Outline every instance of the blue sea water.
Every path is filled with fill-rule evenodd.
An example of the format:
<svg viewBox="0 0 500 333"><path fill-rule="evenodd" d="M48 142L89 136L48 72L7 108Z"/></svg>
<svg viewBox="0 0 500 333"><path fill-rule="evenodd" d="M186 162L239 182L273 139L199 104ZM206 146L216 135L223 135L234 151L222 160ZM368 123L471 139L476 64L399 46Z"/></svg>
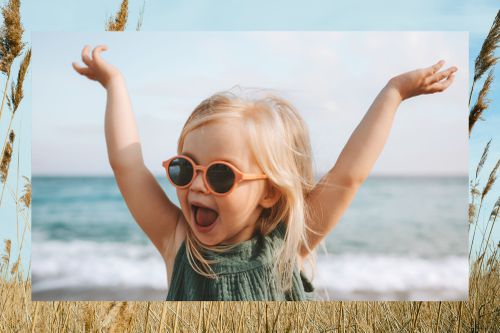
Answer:
<svg viewBox="0 0 500 333"><path fill-rule="evenodd" d="M370 177L363 185L340 221L325 240L326 252L320 248L315 285L343 294L370 293L405 293L409 295L416 291L420 291L416 298L426 295L456 299L467 297L468 266L467 195L468 188L467 177ZM164 290L166 286L165 268L160 256L129 213L113 177L35 177L31 180L33 184L32 219L32 274L33 292L55 288L67 288L120 286L152 287ZM178 205L175 191L165 178L157 178L171 200Z"/></svg>

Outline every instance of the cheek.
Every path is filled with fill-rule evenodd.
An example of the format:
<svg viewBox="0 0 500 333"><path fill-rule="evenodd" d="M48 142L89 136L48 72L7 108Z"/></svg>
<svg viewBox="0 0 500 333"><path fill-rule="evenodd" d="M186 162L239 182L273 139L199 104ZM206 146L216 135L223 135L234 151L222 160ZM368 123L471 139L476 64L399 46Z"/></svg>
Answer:
<svg viewBox="0 0 500 333"><path fill-rule="evenodd" d="M177 194L178 200L180 204L185 217L188 218L189 211L189 207L187 199L187 195L188 191L186 190L178 189L176 190Z"/></svg>
<svg viewBox="0 0 500 333"><path fill-rule="evenodd" d="M228 218L231 220L240 220L248 218L254 211L257 207L258 201L258 195L253 191L249 191L248 188L243 187L236 189L229 195L219 202L219 208L222 213L224 218Z"/></svg>

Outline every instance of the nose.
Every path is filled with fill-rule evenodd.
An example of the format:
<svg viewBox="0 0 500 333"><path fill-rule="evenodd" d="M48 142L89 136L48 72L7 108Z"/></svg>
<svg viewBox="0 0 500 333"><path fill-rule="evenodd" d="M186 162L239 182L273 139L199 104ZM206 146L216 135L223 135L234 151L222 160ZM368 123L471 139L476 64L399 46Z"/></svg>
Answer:
<svg viewBox="0 0 500 333"><path fill-rule="evenodd" d="M191 190L200 192L204 193L208 193L208 192L203 180L203 176L202 172L198 170L195 175L195 177L190 187Z"/></svg>

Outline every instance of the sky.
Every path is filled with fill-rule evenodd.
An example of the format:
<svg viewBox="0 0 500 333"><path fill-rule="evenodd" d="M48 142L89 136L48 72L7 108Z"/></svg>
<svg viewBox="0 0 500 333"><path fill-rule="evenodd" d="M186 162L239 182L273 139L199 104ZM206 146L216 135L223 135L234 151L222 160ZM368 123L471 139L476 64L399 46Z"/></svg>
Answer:
<svg viewBox="0 0 500 333"><path fill-rule="evenodd" d="M233 30L316 31L336 30L341 31L455 31L469 33L469 72L473 71L474 60L498 10L497 1L459 1L449 0L436 2L431 0L404 2L394 0L377 2L312 0L305 6L302 1L292 0L266 1L262 0L248 1L222 0L216 1L171 1L153 0L145 3L142 32L167 30L172 31ZM107 1L95 0L83 1L53 0L41 1L29 0L21 3L21 17L25 31L23 39L28 46L36 43L31 41L32 32L80 32L98 33L103 31L106 20L119 8L120 0ZM19 135L18 146L14 151L13 161L19 161L17 177L8 177L6 194L0 212L0 239L16 239L15 207L10 192L22 187L22 175L31 175L31 110L35 112L36 106L33 101L31 85L25 83L25 96L14 118L13 127ZM485 163L482 174L483 182L500 156L500 130L500 113L494 110L499 110L500 92L497 79L493 84L489 97L493 101L483 117L487 120L476 125L469 141L469 171L473 173L486 142L492 139L489 159ZM73 84L79 87L80 92L92 95L103 105L104 95L96 85L73 76ZM129 24L127 30L134 32L139 13L145 2L131 0L129 4ZM364 111L380 87L371 87L357 109L360 113ZM65 51L68 61L77 61L81 43L74 42ZM63 85L59 85L53 98L53 105L58 105L70 91ZM140 83L128 82L134 97L134 107L146 98L135 91ZM483 207L491 207L497 198L490 195L486 199ZM35 68L33 62L25 82L37 81L31 76ZM29 257L30 245L24 245L23 258ZM105 57L119 61L118 56L110 51ZM0 124L0 133L5 133L6 125L4 119ZM334 161L336 152L329 152L329 161ZM17 73L19 60L13 65L13 72ZM498 240L500 236L497 227L493 237ZM5 86L5 76L1 75L0 84ZM491 193L499 193L497 183ZM65 46L61 43L53 50L59 50ZM98 138L101 133L94 133L89 137ZM482 83L482 79L476 86L476 94ZM484 222L487 211L480 219L480 223ZM380 158L389 158L385 151ZM47 119L56 124L59 119ZM55 58L60 57L59 53L53 52ZM52 82L50 73L46 81ZM133 46L127 52L135 51ZM89 43L97 40L84 40ZM84 99L81 104L90 102ZM382 166L379 159L377 166ZM469 75L469 85L472 79Z"/></svg>
<svg viewBox="0 0 500 333"><path fill-rule="evenodd" d="M387 175L466 175L468 162L466 124L467 114L468 38L467 32L198 32L84 33L49 33L37 32L32 35L33 55L33 113L32 174L37 175L111 175L104 138L104 115L107 94L100 84L81 76L72 69L71 61L81 61L81 50L86 43L95 46L104 42L110 48L102 57L121 70L126 80L140 134L146 165L157 175L163 174L162 161L175 154L178 136L184 123L197 104L215 92L236 86L271 89L292 102L303 116L309 128L317 171L323 173L332 167L350 135L361 120L375 97L391 77L403 72L429 66L441 59L460 68L454 83L445 93L418 97L404 102L397 112L390 138L372 173Z"/></svg>

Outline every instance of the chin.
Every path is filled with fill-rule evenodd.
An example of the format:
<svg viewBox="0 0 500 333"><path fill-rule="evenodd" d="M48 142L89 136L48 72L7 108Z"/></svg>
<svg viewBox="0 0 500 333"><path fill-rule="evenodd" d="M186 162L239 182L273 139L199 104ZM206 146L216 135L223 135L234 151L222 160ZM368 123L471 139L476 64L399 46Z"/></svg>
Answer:
<svg viewBox="0 0 500 333"><path fill-rule="evenodd" d="M220 244L220 241L212 237L201 236L200 238L196 233L195 235L198 241L202 244L206 246L214 246Z"/></svg>

